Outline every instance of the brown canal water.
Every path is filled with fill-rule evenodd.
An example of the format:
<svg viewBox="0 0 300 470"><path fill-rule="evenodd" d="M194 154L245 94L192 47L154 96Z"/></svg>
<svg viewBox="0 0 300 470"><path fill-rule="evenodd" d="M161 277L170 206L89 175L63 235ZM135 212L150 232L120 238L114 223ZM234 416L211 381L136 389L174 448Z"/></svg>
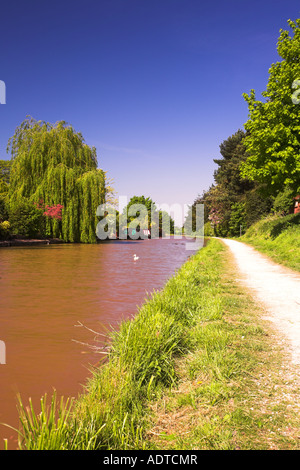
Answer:
<svg viewBox="0 0 300 470"><path fill-rule="evenodd" d="M18 429L17 394L21 395L23 403L27 405L30 396L38 412L40 398L46 393L50 399L54 388L59 396L76 396L81 392L92 367L98 364L100 356L87 345L101 345L90 330L103 333L112 328L118 328L119 322L135 316L138 308L152 291L160 289L193 252L186 249L186 243L194 243L183 239L169 239L111 241L95 245L74 244L27 247L12 247L0 249L0 339L6 343L6 364L0 364L0 421ZM4 438L8 438L8 449L16 449L17 433L0 424L0 450L4 448ZM135 253L140 258L136 261L132 261Z"/></svg>

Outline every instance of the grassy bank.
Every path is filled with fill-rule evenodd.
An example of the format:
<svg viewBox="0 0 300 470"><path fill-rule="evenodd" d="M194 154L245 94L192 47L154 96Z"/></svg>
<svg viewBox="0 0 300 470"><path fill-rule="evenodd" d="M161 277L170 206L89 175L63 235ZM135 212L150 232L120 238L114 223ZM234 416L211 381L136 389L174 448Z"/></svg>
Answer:
<svg viewBox="0 0 300 470"><path fill-rule="evenodd" d="M23 426L20 449L228 449L297 448L299 423L298 412L294 404L299 394L295 381L294 371L290 368L288 378L279 347L274 341L268 328L259 317L257 307L244 291L240 289L233 280L235 275L227 250L218 240L212 240L186 263L161 291L156 293L143 305L134 319L123 323L118 331L112 334L110 352L103 366L96 370L87 384L86 392L74 401L62 404L52 397L52 405L48 410L43 399L41 413L21 406L20 415Z"/></svg>
<svg viewBox="0 0 300 470"><path fill-rule="evenodd" d="M271 257L275 261L300 272L300 214L291 214L284 217L273 215L261 220L250 227L240 240L252 245L260 251Z"/></svg>

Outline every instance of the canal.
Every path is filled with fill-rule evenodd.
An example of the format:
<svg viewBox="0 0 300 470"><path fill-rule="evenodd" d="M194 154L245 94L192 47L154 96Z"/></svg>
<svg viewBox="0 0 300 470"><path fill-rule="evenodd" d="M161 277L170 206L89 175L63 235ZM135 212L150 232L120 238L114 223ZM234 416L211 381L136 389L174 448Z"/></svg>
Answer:
<svg viewBox="0 0 300 470"><path fill-rule="evenodd" d="M46 393L50 396L54 388L59 396L76 396L81 392L92 367L98 364L100 357L90 346L101 346L105 336L96 336L90 329L105 335L110 328L117 328L120 321L133 317L137 312L138 308L152 291L160 289L193 252L186 249L186 243L195 243L184 239L167 239L110 241L95 245L73 244L29 247L12 247L0 249L0 339L6 343L6 364L0 364L0 422L18 428L17 394L21 395L23 401L26 405L30 396L37 407L41 397ZM9 428L0 424L0 449L4 448L4 438L8 438L8 449L16 448L17 434ZM133 258L134 253L139 258L136 262Z"/></svg>

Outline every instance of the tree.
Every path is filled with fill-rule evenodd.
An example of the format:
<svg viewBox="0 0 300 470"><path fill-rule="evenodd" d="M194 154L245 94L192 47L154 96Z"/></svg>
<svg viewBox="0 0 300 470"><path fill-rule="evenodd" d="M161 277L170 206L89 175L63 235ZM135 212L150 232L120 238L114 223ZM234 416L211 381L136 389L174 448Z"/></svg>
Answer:
<svg viewBox="0 0 300 470"><path fill-rule="evenodd" d="M172 234L174 234L175 227L175 223L172 217L165 211L159 210L159 235L162 236Z"/></svg>
<svg viewBox="0 0 300 470"><path fill-rule="evenodd" d="M229 222L231 214L231 208L234 201L225 184L221 183L216 185L211 188L206 200L209 205L209 212L208 219L211 223L214 228L216 235L221 236L225 236L229 234Z"/></svg>
<svg viewBox="0 0 300 470"><path fill-rule="evenodd" d="M0 160L0 223L7 221L8 217L8 211L6 199L7 193L8 193L10 176L11 161L9 160ZM4 230L1 231L7 233L8 229L8 228ZM5 225L8 227L7 224Z"/></svg>
<svg viewBox="0 0 300 470"><path fill-rule="evenodd" d="M250 94L244 94L249 110L249 118L245 126L246 132L245 144L248 155L246 162L242 166L242 175L250 180L265 183L268 194L275 196L286 187L290 187L295 195L300 191L300 106L294 88L300 86L300 69L300 18L295 21L288 20L291 31L280 30L280 34L277 46L278 53L282 60L272 64L269 70L269 77L266 89L262 94L266 101L256 100L255 91L251 90Z"/></svg>
<svg viewBox="0 0 300 470"><path fill-rule="evenodd" d="M132 197L120 216L119 223L120 230L127 229L135 220L137 231L144 229L152 230L152 234L157 232L157 235L161 236L165 234L174 234L174 229L175 223L171 216L165 210L158 210L155 202L149 197L141 196L134 196Z"/></svg>
<svg viewBox="0 0 300 470"><path fill-rule="evenodd" d="M240 234L242 230L245 230L245 202L236 202L238 203L234 203L231 209L231 213L229 223L229 229L230 233L232 236L236 236Z"/></svg>
<svg viewBox="0 0 300 470"><path fill-rule="evenodd" d="M248 227L264 214L270 212L272 205L272 200L261 193L264 186L255 181L251 181L241 175L241 168L247 157L246 149L244 144L246 136L245 130L239 130L222 142L220 146L220 153L222 158L214 159L214 161L218 166L214 173L214 177L215 183L208 190L203 192L202 196L198 196L189 210L189 215L197 204L204 204L204 220L206 233L211 233L208 223L215 234L221 236L230 236L240 234L240 225L243 225L244 229ZM192 213L192 227L186 227L195 231L195 219L193 211Z"/></svg>
<svg viewBox="0 0 300 470"><path fill-rule="evenodd" d="M11 162L12 164L11 160L0 160L0 185L4 183L8 186L10 180ZM0 192L2 192L1 190L0 188ZM1 185L0 187L1 189Z"/></svg>
<svg viewBox="0 0 300 470"><path fill-rule="evenodd" d="M127 214L127 224L133 221L137 216L143 216L144 220L142 224L142 228L150 229L151 225L152 215L152 211L156 211L157 209L155 204L150 197L146 198L143 194L142 196L133 196L130 200L123 212ZM141 215L139 210L135 211L133 205L138 207L139 205L146 209Z"/></svg>
<svg viewBox="0 0 300 470"><path fill-rule="evenodd" d="M240 129L221 143L220 148L220 154L222 155L222 159L214 159L214 161L218 166L217 170L214 173L214 178L216 183L225 186L232 200L237 201L238 197L254 187L254 183L241 176L241 165L247 158L245 145L244 144L246 133Z"/></svg>
<svg viewBox="0 0 300 470"><path fill-rule="evenodd" d="M214 159L214 161L218 166L214 173L214 177L215 183L206 191L194 201L193 206L189 209L191 210L198 204L204 204L204 221L206 225L206 232L209 223L217 235L224 236L230 234L230 222L232 209L233 205L238 203L243 199L246 192L255 185L248 180L241 177L240 170L241 163L246 159L245 148L243 144L245 137L245 132L239 129L237 132L230 136L220 144L220 153L222 158ZM192 212L192 229L195 230L195 224L194 215Z"/></svg>
<svg viewBox="0 0 300 470"><path fill-rule="evenodd" d="M273 198L265 195L265 185L256 183L252 190L250 190L246 193L245 202L245 228L249 228L252 224L259 220L263 217L270 213L273 207Z"/></svg>
<svg viewBox="0 0 300 470"><path fill-rule="evenodd" d="M216 183L215 187L211 189L210 199L210 208L209 219L214 226L217 234L224 236L237 234L237 226L239 231L238 220L245 220L245 202L246 194L254 187L254 183L249 181L249 179L243 178L240 171L242 163L246 160L246 150L244 144L245 132L240 129L222 142L220 148L221 159L214 159L214 162L219 166L214 173L214 178Z"/></svg>
<svg viewBox="0 0 300 470"><path fill-rule="evenodd" d="M96 214L97 207L104 202L107 194L106 181L106 173L102 170L97 168L97 159L95 147L90 148L84 141L83 137L64 121L53 124L35 120L29 117L19 126L8 143L8 150L11 154L12 160L8 198L9 213L14 214L24 202L27 211L27 202L33 206L42 200L48 208L60 206L62 210L62 217L46 217L45 224L45 235L53 237L60 237L65 241L91 243L96 242L96 228L98 221Z"/></svg>

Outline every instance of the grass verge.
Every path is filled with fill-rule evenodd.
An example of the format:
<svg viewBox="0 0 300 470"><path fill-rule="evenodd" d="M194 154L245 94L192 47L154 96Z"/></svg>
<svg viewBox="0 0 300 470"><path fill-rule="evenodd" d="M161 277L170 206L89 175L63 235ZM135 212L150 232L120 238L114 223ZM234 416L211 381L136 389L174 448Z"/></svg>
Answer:
<svg viewBox="0 0 300 470"><path fill-rule="evenodd" d="M110 352L105 363L94 372L87 384L85 393L72 402L60 402L53 396L49 408L43 398L39 414L20 403L20 418L22 426L19 445L21 449L108 449L113 450L148 449L244 449L297 448L299 423L297 401L299 390L296 374L290 366L287 373L281 349L258 314L258 308L247 294L237 286L234 280L235 275L227 250L219 240L211 240L206 247L190 258L160 292L155 292L141 308L134 319L121 324L119 330L112 333Z"/></svg>
<svg viewBox="0 0 300 470"><path fill-rule="evenodd" d="M295 270L300 271L300 214L291 214L284 217L276 215L272 215L265 218L254 224L247 231L239 240L248 243L277 262Z"/></svg>
<svg viewBox="0 0 300 470"><path fill-rule="evenodd" d="M214 450L246 450L299 449L300 445L299 426L300 422L299 413L300 379L298 370L290 363L284 343L262 317L262 309L245 290L235 280L238 274L228 251L223 246L210 264L210 273L216 272L214 297L209 314L205 314L207 306L190 332L193 344L190 353L178 359L176 368L178 380L177 386L170 388L148 406L152 411L152 426L148 431L148 446L156 449L163 450L170 449L193 450L197 449ZM213 315L212 311L217 308L221 315ZM210 298L205 291L204 297Z"/></svg>

